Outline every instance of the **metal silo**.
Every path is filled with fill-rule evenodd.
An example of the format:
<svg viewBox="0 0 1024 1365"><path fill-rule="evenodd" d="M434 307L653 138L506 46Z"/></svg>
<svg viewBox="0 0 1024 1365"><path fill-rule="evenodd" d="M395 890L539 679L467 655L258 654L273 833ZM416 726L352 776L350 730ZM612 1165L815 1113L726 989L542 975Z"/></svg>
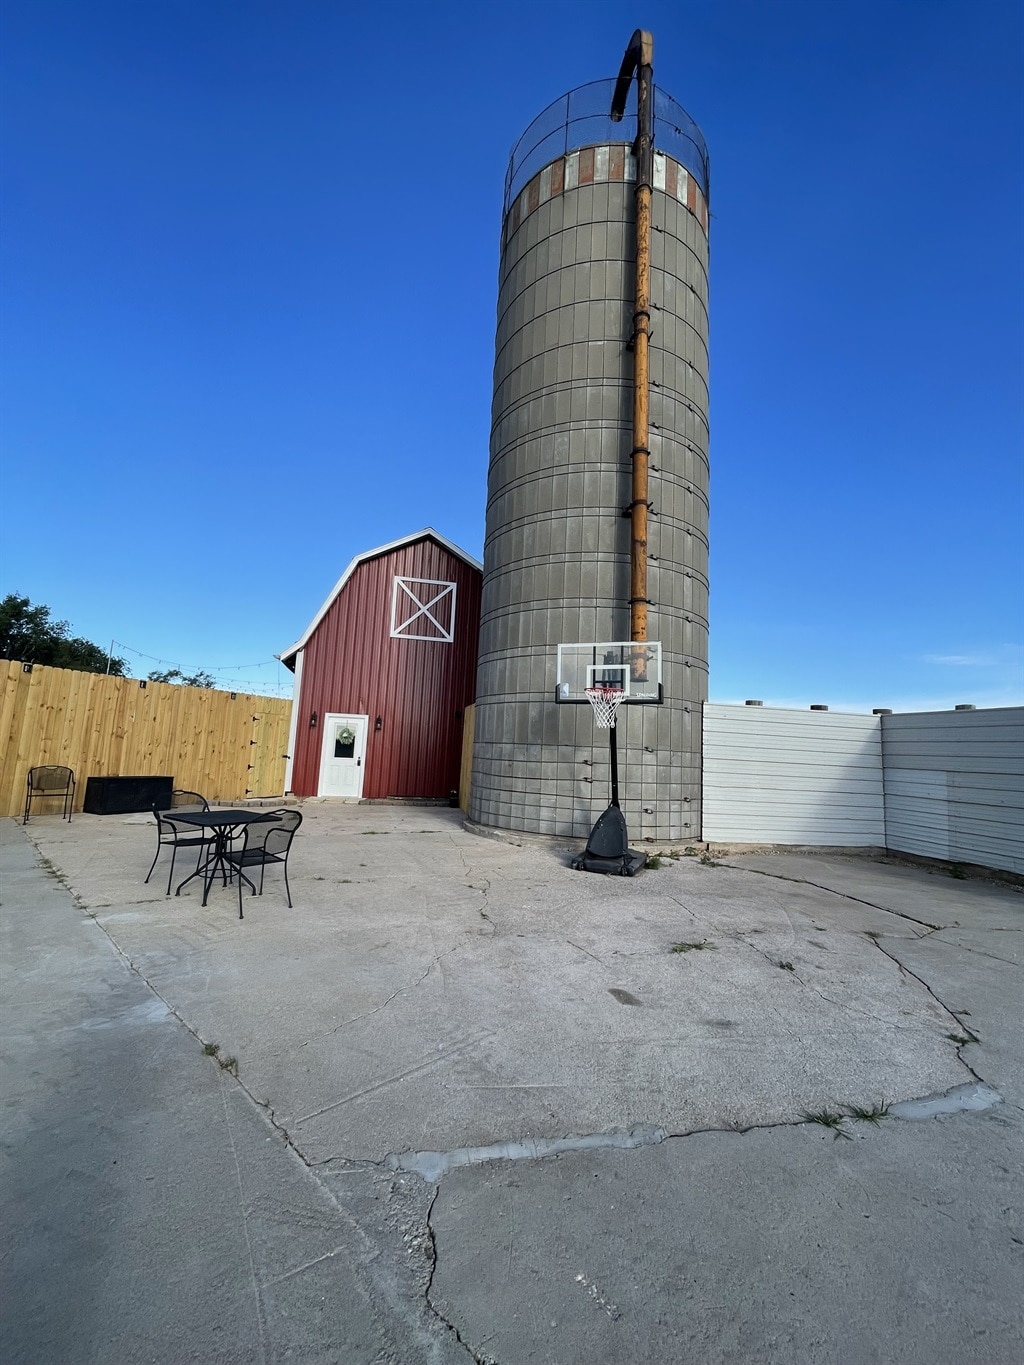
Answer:
<svg viewBox="0 0 1024 1365"><path fill-rule="evenodd" d="M707 695L708 495L708 160L703 135L682 108L660 88L652 88L653 155L639 145L636 88L632 86L621 123L611 119L614 79L577 88L542 111L514 146L505 182L470 818L486 826L551 834L586 836L608 790L608 755L588 708L555 706L555 660L559 643L648 639L663 644L664 705L621 708L618 735L624 789L622 806L634 838L686 841L700 836L701 705ZM633 398L637 299L637 164L650 180L649 363L646 498L636 498ZM635 569L637 533L630 514L642 500L647 554L644 606L638 608ZM636 634L636 613L646 610L646 636Z"/></svg>

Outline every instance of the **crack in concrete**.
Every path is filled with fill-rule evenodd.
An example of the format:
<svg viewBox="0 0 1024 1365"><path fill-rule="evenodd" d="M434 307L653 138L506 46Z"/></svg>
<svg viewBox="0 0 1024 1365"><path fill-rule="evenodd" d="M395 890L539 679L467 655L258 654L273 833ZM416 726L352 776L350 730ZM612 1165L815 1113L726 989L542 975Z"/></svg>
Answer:
<svg viewBox="0 0 1024 1365"><path fill-rule="evenodd" d="M426 1212L425 1225L429 1248L430 1262L429 1272L424 1290L424 1299L426 1306L440 1325L453 1336L455 1340L466 1352L475 1365L498 1365L497 1361L477 1353L462 1336L456 1325L442 1313L433 1301L431 1293L438 1264L439 1254L432 1220L434 1207L440 1192L440 1185L438 1182Z"/></svg>
<svg viewBox="0 0 1024 1365"><path fill-rule="evenodd" d="M1021 963L981 949L955 943L938 937L935 942L941 945L957 949L1002 962L1010 966L1020 967ZM941 933L961 926L947 926L943 929L935 931ZM918 941L931 935L916 936Z"/></svg>
<svg viewBox="0 0 1024 1365"><path fill-rule="evenodd" d="M909 976L918 983L960 1029L964 1027L958 1017L936 993L925 980L903 963L893 954L883 947L879 939L871 936L870 941L888 958L895 963L901 973ZM956 1044L958 1061L967 1069L977 1082L983 1083L983 1079L963 1056L962 1048L968 1044ZM976 1036L972 1035L974 1041L978 1041Z"/></svg>
<svg viewBox="0 0 1024 1365"><path fill-rule="evenodd" d="M603 966L605 965L604 961L575 942L571 940L566 939L566 943L593 960Z"/></svg>
<svg viewBox="0 0 1024 1365"><path fill-rule="evenodd" d="M350 1094L296 1120L296 1124L304 1123L360 1098L430 1069L471 1048L492 1035L492 1031L484 1031L470 1037L460 1044L439 1052L423 1062Z"/></svg>
<svg viewBox="0 0 1024 1365"><path fill-rule="evenodd" d="M438 966L442 959L457 950L455 946L444 952L436 955L417 979L409 984L399 988L378 1005L355 1016L343 1021L334 1027L299 1044L300 1049L332 1036L341 1030L361 1020L369 1017L383 1010L399 996L414 990L425 981L435 966ZM274 1056L283 1054L270 1054Z"/></svg>
<svg viewBox="0 0 1024 1365"><path fill-rule="evenodd" d="M956 926L936 925L901 911L869 901L846 892L838 891L834 888L805 878L790 876L757 868L740 866L730 863L725 863L730 869L759 875L796 884L808 885L845 899L900 918L919 925L933 932Z"/></svg>
<svg viewBox="0 0 1024 1365"><path fill-rule="evenodd" d="M741 932L734 936L746 946L763 957L771 965L785 971L786 975L791 976L803 987L809 990L826 1003L841 1011L848 1011L900 1031L905 1031L907 1027L897 1020L886 1018L872 1011L863 1009L849 1002L843 1003L828 996L811 982L805 979L793 968L781 968L781 964L767 952L748 942ZM904 970L901 964L892 959L900 970ZM943 1010L950 1012L946 1006L942 1005Z"/></svg>
<svg viewBox="0 0 1024 1365"><path fill-rule="evenodd" d="M569 1153L606 1149L629 1150L662 1142L669 1135L663 1128L646 1124L636 1124L632 1129L585 1135L570 1135L560 1138L527 1138L517 1141L498 1142L482 1146L456 1148L447 1152L429 1151L389 1153L384 1160L388 1170L413 1172L429 1183L438 1183L450 1170L500 1160L532 1160Z"/></svg>
<svg viewBox="0 0 1024 1365"><path fill-rule="evenodd" d="M485 1147L453 1149L449 1152L410 1152L388 1155L384 1163L389 1170L415 1173L435 1188L431 1210L440 1190L441 1181L449 1171L499 1160L535 1160L597 1150L629 1150L710 1134L740 1135L783 1128L806 1127L814 1123L813 1119L799 1117L759 1123L714 1125L671 1132L653 1125L636 1125L632 1130L572 1136L559 1139L523 1139L517 1142L498 1142ZM945 1092L893 1102L882 1117L914 1120L941 1115L984 1111L1004 1102L1000 1093L975 1076L975 1082L953 1087ZM849 1102L840 1118L859 1121Z"/></svg>

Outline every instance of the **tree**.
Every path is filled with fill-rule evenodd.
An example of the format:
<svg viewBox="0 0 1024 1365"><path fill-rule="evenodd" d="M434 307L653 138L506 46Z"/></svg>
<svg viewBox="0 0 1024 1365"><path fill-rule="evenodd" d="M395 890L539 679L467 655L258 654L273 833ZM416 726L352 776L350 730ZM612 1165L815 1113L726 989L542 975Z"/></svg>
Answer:
<svg viewBox="0 0 1024 1365"><path fill-rule="evenodd" d="M0 601L0 657L23 662L84 671L124 676L127 661L115 656L108 657L108 651L80 637L72 636L69 622L50 620L50 607L41 604L33 606L28 598L11 593Z"/></svg>
<svg viewBox="0 0 1024 1365"><path fill-rule="evenodd" d="M153 681L207 688L213 688L215 684L214 676L202 670L186 675L178 667L163 671L153 671L148 674L148 680Z"/></svg>

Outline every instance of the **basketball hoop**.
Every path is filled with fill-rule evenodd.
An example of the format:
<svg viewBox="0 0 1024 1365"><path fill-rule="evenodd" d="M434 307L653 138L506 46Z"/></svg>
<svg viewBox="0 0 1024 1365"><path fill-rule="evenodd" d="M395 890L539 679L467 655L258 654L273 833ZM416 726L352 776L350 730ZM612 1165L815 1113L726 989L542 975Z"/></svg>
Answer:
<svg viewBox="0 0 1024 1365"><path fill-rule="evenodd" d="M616 686L598 686L585 688L585 694L593 708L596 728L610 729L615 727L617 708L626 695L625 690Z"/></svg>

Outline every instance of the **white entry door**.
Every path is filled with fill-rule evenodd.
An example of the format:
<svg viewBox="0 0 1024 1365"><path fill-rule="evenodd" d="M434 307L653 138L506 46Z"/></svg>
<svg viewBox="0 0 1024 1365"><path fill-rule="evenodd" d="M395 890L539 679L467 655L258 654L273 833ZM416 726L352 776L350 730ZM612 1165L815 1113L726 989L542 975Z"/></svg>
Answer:
<svg viewBox="0 0 1024 1365"><path fill-rule="evenodd" d="M362 795L368 720L368 716L354 716L329 713L323 716L323 742L321 758L318 795L322 797L340 797L358 800Z"/></svg>

